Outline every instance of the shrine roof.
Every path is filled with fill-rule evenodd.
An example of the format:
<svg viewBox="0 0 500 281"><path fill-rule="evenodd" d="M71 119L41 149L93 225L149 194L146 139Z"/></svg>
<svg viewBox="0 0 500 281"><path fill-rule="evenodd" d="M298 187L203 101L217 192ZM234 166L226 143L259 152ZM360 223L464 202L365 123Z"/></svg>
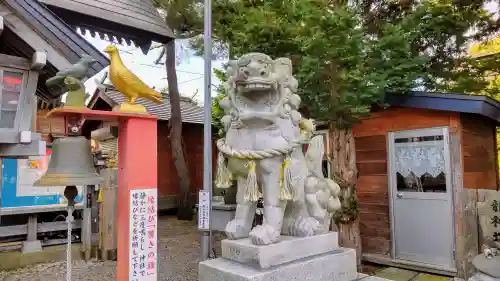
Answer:
<svg viewBox="0 0 500 281"><path fill-rule="evenodd" d="M133 41L135 46L140 47L146 54L149 49L152 41L160 43L165 43L171 40L175 37L173 33L166 25L164 18L154 6L152 0L41 0L36 0L46 5L52 11L73 27L82 29L82 31L89 31L92 37L98 36L103 40L105 34L111 40L115 39L121 42L125 41L129 45Z"/></svg>
<svg viewBox="0 0 500 281"><path fill-rule="evenodd" d="M189 98L181 96L180 104L181 110L181 118L184 123L191 123L204 124L204 110L202 106L197 105L194 101ZM125 97L112 86L103 84L97 88L89 104L92 109L95 103L99 98L104 100L111 108L119 104L125 103L126 101ZM164 103L158 104L152 102L141 98L137 100L137 103L145 106L148 112L156 116L161 120L170 120L171 114L170 100L167 93L164 97Z"/></svg>
<svg viewBox="0 0 500 281"><path fill-rule="evenodd" d="M486 117L500 123L500 103L492 98L485 96L450 93L422 92L412 92L406 95L392 95L387 97L386 101L389 105L394 106L414 108L448 111L476 114Z"/></svg>
<svg viewBox="0 0 500 281"><path fill-rule="evenodd" d="M41 72L37 89L37 94L42 100L50 101L57 98L64 93L63 89L50 89L45 86L45 80L64 68L80 59L82 53L92 56L97 61L89 71L89 75L93 76L110 64L108 58L72 28L64 22L44 5L37 1L27 0L4 0L0 2L0 6L7 8L8 13L4 15L6 28L1 35L4 40L0 48L4 53L27 58L31 58L35 50L43 50L47 46L51 47L54 51L48 53L47 58L48 63Z"/></svg>

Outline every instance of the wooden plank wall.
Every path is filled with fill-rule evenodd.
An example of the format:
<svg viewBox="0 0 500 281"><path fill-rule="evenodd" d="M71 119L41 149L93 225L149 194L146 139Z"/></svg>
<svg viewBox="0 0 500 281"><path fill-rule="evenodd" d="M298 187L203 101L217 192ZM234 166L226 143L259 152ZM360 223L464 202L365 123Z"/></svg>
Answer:
<svg viewBox="0 0 500 281"><path fill-rule="evenodd" d="M462 125L464 180L464 187L472 189L498 189L498 172L496 140L496 128L493 121L481 116L470 114L460 114L460 120Z"/></svg>
<svg viewBox="0 0 500 281"><path fill-rule="evenodd" d="M197 193L203 186L203 124L184 123L182 130L183 140L185 148L185 155L189 171L191 188L191 193ZM160 196L170 196L177 195L179 191L179 183L172 157L169 135L168 122L160 120L158 128L158 168L160 172L158 175L158 186ZM213 150L213 167L215 167L216 159L217 155L215 150Z"/></svg>
<svg viewBox="0 0 500 281"><path fill-rule="evenodd" d="M389 189L387 169L387 137L389 132L445 126L449 125L451 120L457 120L459 115L449 112L399 108L392 108L385 111L372 114L371 118L363 120L353 128L356 144L356 157L359 174L357 186L357 192L360 214L360 228L363 252L389 256L391 251L391 234L389 200Z"/></svg>
<svg viewBox="0 0 500 281"><path fill-rule="evenodd" d="M390 254L390 225L388 188L387 165L387 146L386 135L377 135L375 136L361 136L355 138L356 148L356 157L359 174L357 189L357 195L359 204L360 216L360 228L363 252L369 252L378 253L386 255Z"/></svg>
<svg viewBox="0 0 500 281"><path fill-rule="evenodd" d="M65 118L62 116L56 116L46 117L47 111L38 111L36 119L37 117L36 126L37 124L36 132L40 133L44 138L50 134L54 136L64 136L66 133L66 127Z"/></svg>

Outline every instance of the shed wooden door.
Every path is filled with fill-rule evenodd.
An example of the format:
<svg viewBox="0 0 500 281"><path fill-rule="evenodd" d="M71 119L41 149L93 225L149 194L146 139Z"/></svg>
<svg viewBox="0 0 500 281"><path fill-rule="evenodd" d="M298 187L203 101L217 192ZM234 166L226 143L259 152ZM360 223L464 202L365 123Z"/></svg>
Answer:
<svg viewBox="0 0 500 281"><path fill-rule="evenodd" d="M450 173L448 138L448 129L443 127L389 133L389 169L391 202L393 245L393 258L397 260L410 261L442 269L455 270L454 251L454 226L452 196Z"/></svg>

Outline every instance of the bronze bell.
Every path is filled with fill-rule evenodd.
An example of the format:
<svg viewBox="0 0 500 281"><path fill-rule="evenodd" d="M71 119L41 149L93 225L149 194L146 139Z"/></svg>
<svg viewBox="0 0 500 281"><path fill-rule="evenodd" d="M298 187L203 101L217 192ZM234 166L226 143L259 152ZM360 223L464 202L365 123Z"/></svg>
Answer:
<svg viewBox="0 0 500 281"><path fill-rule="evenodd" d="M33 184L36 186L73 186L96 185L100 184L103 180L95 170L92 155L90 141L79 135L78 137L68 137L55 140L52 145L52 152L46 173L38 180Z"/></svg>

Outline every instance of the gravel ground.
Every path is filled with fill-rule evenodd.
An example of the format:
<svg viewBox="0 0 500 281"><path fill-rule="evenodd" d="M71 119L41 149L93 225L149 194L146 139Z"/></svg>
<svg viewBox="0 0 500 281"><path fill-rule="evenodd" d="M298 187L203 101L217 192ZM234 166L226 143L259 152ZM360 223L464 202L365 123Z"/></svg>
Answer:
<svg viewBox="0 0 500 281"><path fill-rule="evenodd" d="M197 265L200 260L200 235L194 222L187 222L179 221L174 217L164 216L160 218L159 230L160 240L159 250L160 258L160 264L159 281L197 281ZM65 281L65 261L46 264L41 264L12 271L0 271L0 281ZM78 261L74 261L72 271L72 281L87 281L116 280L116 262L110 261L103 262L93 261L88 262ZM215 234L214 239L216 252L220 255L220 241L223 234Z"/></svg>

